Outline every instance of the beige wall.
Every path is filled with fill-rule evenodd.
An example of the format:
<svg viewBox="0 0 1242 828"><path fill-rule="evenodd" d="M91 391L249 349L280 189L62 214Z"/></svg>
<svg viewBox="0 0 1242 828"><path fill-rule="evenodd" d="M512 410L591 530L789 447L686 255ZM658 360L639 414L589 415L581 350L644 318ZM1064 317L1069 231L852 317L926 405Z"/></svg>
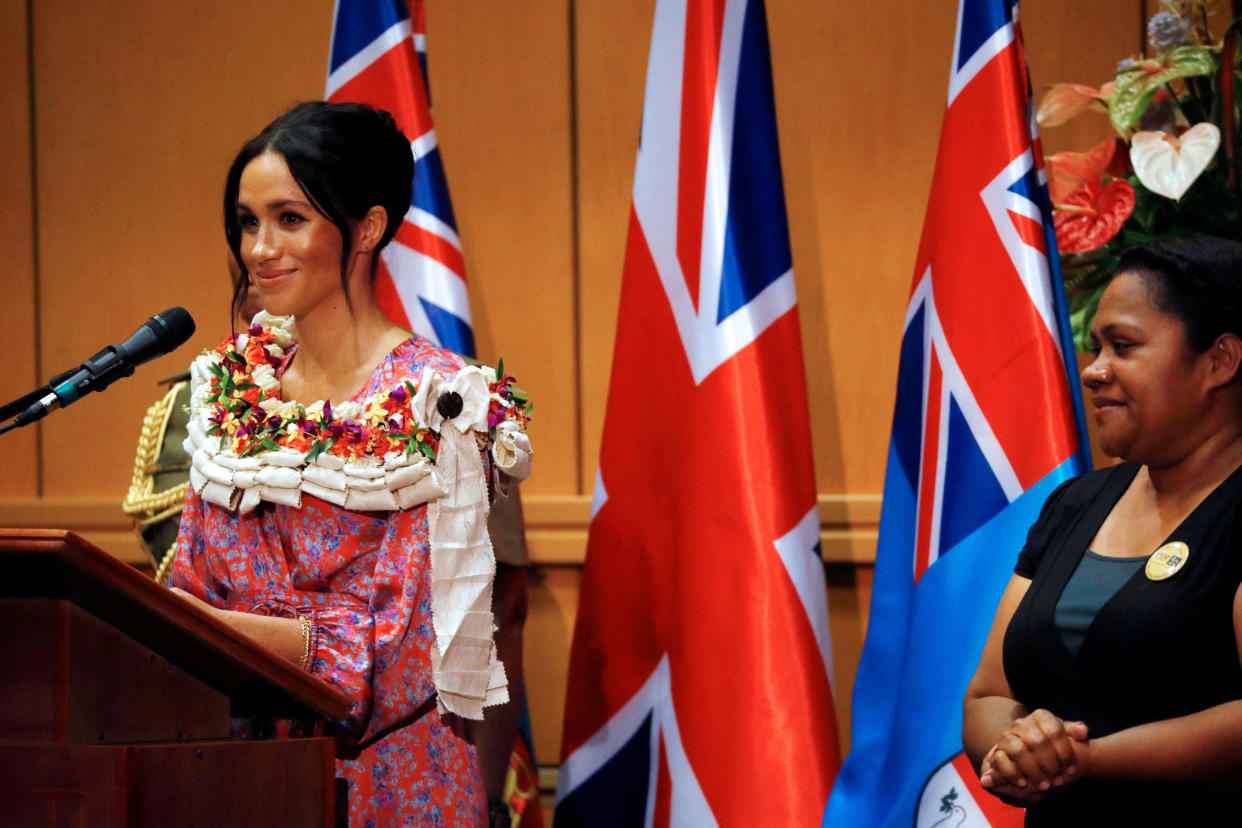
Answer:
<svg viewBox="0 0 1242 828"><path fill-rule="evenodd" d="M8 470L0 478L0 524L72 526L124 559L141 559L116 506L126 487L142 413L158 393L155 383L229 331L219 199L225 167L239 144L290 102L322 94L332 0L207 0L203 3L0 0L0 103L1 240L6 271L0 290L6 330L0 382L15 395L129 333L149 314L180 303L199 321L191 346L139 370L134 378L4 439ZM428 0L428 37L435 117L464 243L480 357L504 357L536 399L537 474L525 488L535 568L528 631L528 672L538 751L545 763L557 760L565 669L605 400L653 0ZM944 103L956 2L768 0L780 136L809 383L842 722L864 633L900 331ZM1025 0L1024 26L1035 87L1059 80L1102 83L1120 56L1139 48L1143 0ZM1084 148L1108 132L1101 118L1047 135L1048 148Z"/></svg>

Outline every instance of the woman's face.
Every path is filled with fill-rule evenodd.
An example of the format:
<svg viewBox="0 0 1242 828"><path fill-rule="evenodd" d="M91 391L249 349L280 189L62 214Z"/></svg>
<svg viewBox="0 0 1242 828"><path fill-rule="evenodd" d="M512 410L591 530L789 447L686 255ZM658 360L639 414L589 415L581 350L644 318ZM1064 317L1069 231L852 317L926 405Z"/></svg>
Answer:
<svg viewBox="0 0 1242 828"><path fill-rule="evenodd" d="M1210 364L1210 353L1195 354L1187 342L1185 324L1178 316L1156 309L1146 282L1148 278L1133 272L1120 273L1105 290L1090 331L1095 358L1082 372L1083 383L1090 389L1098 428L1098 444L1106 454L1159 467L1180 460L1193 444L1195 428L1207 399L1204 369Z"/></svg>
<svg viewBox="0 0 1242 828"><path fill-rule="evenodd" d="M252 160L243 170L239 183L237 214L241 235L240 253L262 307L274 314L305 316L326 302L346 304L340 278L342 236L340 230L326 217L316 210L291 174L284 158L279 153L267 152Z"/></svg>

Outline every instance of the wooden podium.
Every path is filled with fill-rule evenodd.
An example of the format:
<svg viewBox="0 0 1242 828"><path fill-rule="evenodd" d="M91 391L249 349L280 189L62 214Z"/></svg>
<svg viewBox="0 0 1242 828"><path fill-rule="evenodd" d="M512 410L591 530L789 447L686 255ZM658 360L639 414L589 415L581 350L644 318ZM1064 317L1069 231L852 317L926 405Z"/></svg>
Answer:
<svg viewBox="0 0 1242 828"><path fill-rule="evenodd" d="M338 818L331 723L346 717L350 703L338 690L257 645L75 535L61 530L0 530L0 779L0 824L16 826L73 826L110 827L333 826ZM247 738L230 738L230 718L250 720Z"/></svg>

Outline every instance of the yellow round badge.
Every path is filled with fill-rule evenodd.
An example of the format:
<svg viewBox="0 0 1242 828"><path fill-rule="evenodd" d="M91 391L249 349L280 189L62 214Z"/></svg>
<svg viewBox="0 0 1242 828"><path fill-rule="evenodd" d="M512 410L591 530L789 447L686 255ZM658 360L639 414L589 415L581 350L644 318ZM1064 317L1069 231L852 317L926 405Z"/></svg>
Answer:
<svg viewBox="0 0 1242 828"><path fill-rule="evenodd" d="M1151 581L1160 581L1169 578L1181 569L1185 564L1189 554L1188 546L1181 542L1170 542L1157 549L1148 559L1145 568L1145 574Z"/></svg>

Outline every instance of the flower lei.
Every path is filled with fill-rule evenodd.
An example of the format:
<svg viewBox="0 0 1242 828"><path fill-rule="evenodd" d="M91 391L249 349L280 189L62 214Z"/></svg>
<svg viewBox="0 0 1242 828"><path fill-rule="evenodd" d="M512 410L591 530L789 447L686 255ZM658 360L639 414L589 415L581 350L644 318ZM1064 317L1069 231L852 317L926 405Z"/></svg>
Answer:
<svg viewBox="0 0 1242 828"><path fill-rule="evenodd" d="M225 338L213 353L219 359L204 361L211 380L202 403L210 407L208 436L221 437L221 449L244 458L283 448L305 453L309 462L326 452L347 461L369 456L380 457L394 452L421 453L434 463L440 434L424 421L444 419L427 413L427 396L439 379L428 370L417 382L405 381L395 388L378 392L360 404L350 400L335 407L327 400L308 405L280 399L277 372L287 357L285 348L293 342L289 323L277 317L257 318L248 331ZM495 440L497 427L509 420L524 430L534 408L524 391L514 385L514 377L504 374L502 359L496 369L479 366L487 391L487 443Z"/></svg>

